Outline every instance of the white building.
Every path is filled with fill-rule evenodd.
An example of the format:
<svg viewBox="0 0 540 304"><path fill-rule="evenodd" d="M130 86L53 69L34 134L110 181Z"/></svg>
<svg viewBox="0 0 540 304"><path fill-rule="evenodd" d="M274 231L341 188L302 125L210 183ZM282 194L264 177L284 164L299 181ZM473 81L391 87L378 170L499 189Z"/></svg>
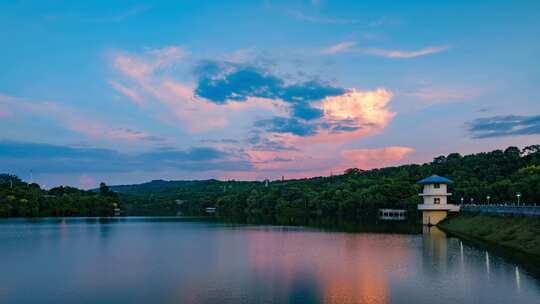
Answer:
<svg viewBox="0 0 540 304"><path fill-rule="evenodd" d="M435 225L445 218L446 218L449 212L458 212L461 208L456 205L447 203L447 198L453 194L448 193L448 184L454 183L447 178L436 175L433 175L429 177L419 181L417 183L423 186L423 192L418 195L423 197L423 204L418 205L418 210L422 211L423 225Z"/></svg>
<svg viewBox="0 0 540 304"><path fill-rule="evenodd" d="M379 209L379 219L381 220L396 221L401 221L406 220L407 212L406 210L402 209L390 209L384 208L386 209Z"/></svg>

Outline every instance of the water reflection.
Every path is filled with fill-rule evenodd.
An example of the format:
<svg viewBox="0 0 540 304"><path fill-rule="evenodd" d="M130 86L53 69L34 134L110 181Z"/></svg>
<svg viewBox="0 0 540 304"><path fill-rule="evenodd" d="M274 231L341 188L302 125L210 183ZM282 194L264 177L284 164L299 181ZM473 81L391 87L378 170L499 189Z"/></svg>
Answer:
<svg viewBox="0 0 540 304"><path fill-rule="evenodd" d="M539 281L521 268L492 252L469 245L433 227L425 228L422 234L388 234L327 232L296 227L233 225L196 220L163 218L153 220L145 218L104 220L76 219L30 221L20 220L0 221L0 259L4 268L0 275L0 303L66 303L82 301L96 303L364 303L372 304L385 303L536 303L540 298Z"/></svg>
<svg viewBox="0 0 540 304"><path fill-rule="evenodd" d="M519 268L516 264L515 269L515 273L516 287L519 291L520 289L520 275Z"/></svg>
<svg viewBox="0 0 540 304"><path fill-rule="evenodd" d="M466 301L468 294L473 294L477 297L485 298L492 297L495 303L509 303L518 299L522 288L520 267L500 256L494 255L488 250L464 244L461 240L451 237L436 227L424 227L422 237L422 269L426 279L430 279L433 286L446 287L440 290L439 296L446 296L446 292L450 290L454 292L454 296L459 302ZM531 287L537 292L539 281L530 278ZM474 286L481 286L477 290ZM540 300L535 297L535 301Z"/></svg>
<svg viewBox="0 0 540 304"><path fill-rule="evenodd" d="M486 272L489 279L490 271L490 267L489 252L487 251L485 251L485 254Z"/></svg>
<svg viewBox="0 0 540 304"><path fill-rule="evenodd" d="M308 274L319 281L321 299L313 303L387 303L389 298L388 285L388 279L397 279L406 275L406 264L410 256L408 243L410 239L398 236L388 235L383 237L366 234L306 233L300 233L285 235L281 233L269 233L265 231L250 231L248 235L249 243L249 264L266 282L279 282L281 289L293 288L297 279L297 274ZM386 249L392 249L382 254Z"/></svg>
<svg viewBox="0 0 540 304"><path fill-rule="evenodd" d="M423 230L422 238L423 268L428 275L435 276L447 274L446 273L448 266L448 243L446 234L441 230L434 226L424 226Z"/></svg>

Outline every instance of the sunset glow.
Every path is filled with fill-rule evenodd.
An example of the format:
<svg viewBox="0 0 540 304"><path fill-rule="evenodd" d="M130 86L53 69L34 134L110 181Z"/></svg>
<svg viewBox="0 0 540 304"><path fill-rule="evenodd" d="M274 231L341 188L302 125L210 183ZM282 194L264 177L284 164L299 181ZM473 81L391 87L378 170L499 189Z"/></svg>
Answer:
<svg viewBox="0 0 540 304"><path fill-rule="evenodd" d="M535 54L537 18L529 17L535 10L498 1L487 8L478 3L432 3L419 10L411 10L402 3L392 8L376 3L317 1L233 1L225 3L162 2L150 4L135 2L78 4L17 1L0 5L0 16L5 22L0 38L11 43L0 50L3 70L0 74L0 161L20 177L40 183L50 180L86 188L98 186L90 181L105 181L112 184L145 182L150 178L175 179L276 179L328 175L352 166L364 169L403 164L429 162L436 156L456 152L466 154L513 145L521 147L537 143L539 134L536 116L540 110L534 83L540 81L530 54ZM59 173L42 164L89 161L102 164L111 171L88 168ZM23 162L13 161L7 152L22 147L29 152ZM205 151L216 157L211 161L190 151ZM63 155L49 153L45 161L43 151L76 151ZM456 20L451 11L470 11ZM189 165L176 155L190 154ZM119 156L115 162L99 153ZM478 19L489 23L478 28ZM150 153L156 158L139 160ZM237 16L257 16L245 20ZM506 12L500 16L492 12Z"/></svg>

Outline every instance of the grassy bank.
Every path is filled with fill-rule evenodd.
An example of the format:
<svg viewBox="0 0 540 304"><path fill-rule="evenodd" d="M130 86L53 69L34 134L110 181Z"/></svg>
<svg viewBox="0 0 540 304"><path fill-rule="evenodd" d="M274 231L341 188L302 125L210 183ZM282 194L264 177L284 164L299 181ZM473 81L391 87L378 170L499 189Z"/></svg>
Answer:
<svg viewBox="0 0 540 304"><path fill-rule="evenodd" d="M449 217L437 226L449 232L480 240L488 243L540 257L540 218L526 217L506 217L500 216L463 213Z"/></svg>

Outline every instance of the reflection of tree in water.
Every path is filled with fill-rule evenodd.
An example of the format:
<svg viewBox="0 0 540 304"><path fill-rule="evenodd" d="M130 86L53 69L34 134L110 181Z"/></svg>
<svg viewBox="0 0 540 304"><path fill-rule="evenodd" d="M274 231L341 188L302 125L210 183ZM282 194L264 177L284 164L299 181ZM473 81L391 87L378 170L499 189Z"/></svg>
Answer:
<svg viewBox="0 0 540 304"><path fill-rule="evenodd" d="M321 286L317 283L319 283L313 273L298 273L293 277L289 287L290 287L289 295L287 303L295 304L296 303L302 304L317 303L322 303L321 292Z"/></svg>

